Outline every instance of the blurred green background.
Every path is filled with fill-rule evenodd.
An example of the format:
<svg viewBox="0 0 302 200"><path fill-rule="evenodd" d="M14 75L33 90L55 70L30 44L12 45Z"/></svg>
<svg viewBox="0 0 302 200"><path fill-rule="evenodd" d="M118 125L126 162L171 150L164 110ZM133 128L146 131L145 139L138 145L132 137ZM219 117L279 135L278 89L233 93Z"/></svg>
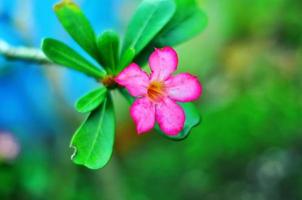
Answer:
<svg viewBox="0 0 302 200"><path fill-rule="evenodd" d="M209 20L208 27L201 35L176 48L180 58L179 71L185 71L198 75L204 87L204 92L200 100L196 103L203 118L202 122L185 141L177 142L169 141L155 133L149 133L142 136L137 136L134 125L129 115L129 105L118 93L114 93L114 97L118 123L115 146L112 159L104 169L93 171L73 164L70 159L72 151L68 146L71 135L85 116L77 114L72 107L74 96L81 95L94 84L83 82L86 77L70 74L59 68L43 69L40 73L41 66L27 66L28 64L0 60L0 104L3 104L0 119L0 199L38 199L79 200L102 199L117 200L121 199L138 200L168 199L237 200L302 200L302 119L302 4L300 0L223 0L219 1L199 0L200 7L207 13ZM18 27L16 32L22 32L20 44L38 47L41 37L57 35L63 31L51 12L51 5L56 1L40 3L40 7L28 6L50 14L49 23L54 24L51 33L45 21L14 20L18 17L26 17L29 11L25 9L8 11L7 2L31 6L39 1L10 1L0 0L0 20L13 20L11 24L1 25L0 34L14 26ZM112 26L122 34L132 13L139 1L123 0L105 1L80 1L93 25L101 30ZM11 90L12 80L22 85L23 79L13 78L17 72L21 77L29 76L28 88L23 90L17 83ZM12 111L14 108L25 113L26 120L19 120ZM14 99L21 100L19 104L27 107L15 108ZM41 82L46 83L44 88L36 88ZM35 103L32 97L39 99L39 104ZM98 25L102 19L106 25ZM14 35L9 34L15 44ZM60 34L63 39L67 36ZM33 27L42 24L39 28Z"/></svg>

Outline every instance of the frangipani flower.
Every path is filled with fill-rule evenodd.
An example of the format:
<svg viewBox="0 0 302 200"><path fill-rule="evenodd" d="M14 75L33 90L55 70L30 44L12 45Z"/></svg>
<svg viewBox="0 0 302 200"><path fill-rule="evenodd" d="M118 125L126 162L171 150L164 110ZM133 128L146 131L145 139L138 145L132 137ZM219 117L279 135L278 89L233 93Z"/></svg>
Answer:
<svg viewBox="0 0 302 200"><path fill-rule="evenodd" d="M156 49L151 55L149 59L149 63L151 70L151 75L149 76L146 72L142 71L138 65L134 63L131 64L120 73L115 79L115 80L119 85L124 86L131 95L137 98L130 109L130 113L136 125L138 134L146 132L152 129L157 121L161 130L168 135L176 135L183 129L185 120L185 114L183 110L176 102L188 102L196 100L199 98L202 92L202 87L197 77L187 73L183 73L173 76L172 73L177 70L178 62L178 56L175 50L170 47L165 47L161 49Z"/></svg>

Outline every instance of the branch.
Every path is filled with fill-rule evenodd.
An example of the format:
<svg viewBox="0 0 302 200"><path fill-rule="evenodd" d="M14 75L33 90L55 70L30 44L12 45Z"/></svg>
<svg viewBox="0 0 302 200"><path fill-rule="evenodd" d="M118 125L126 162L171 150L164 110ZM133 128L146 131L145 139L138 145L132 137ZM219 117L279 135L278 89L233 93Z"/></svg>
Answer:
<svg viewBox="0 0 302 200"><path fill-rule="evenodd" d="M21 47L16 47L12 46L3 40L0 39L0 55L2 55L6 58L12 60L21 60L35 63L44 64L51 64L51 62L44 54L41 50L35 48Z"/></svg>

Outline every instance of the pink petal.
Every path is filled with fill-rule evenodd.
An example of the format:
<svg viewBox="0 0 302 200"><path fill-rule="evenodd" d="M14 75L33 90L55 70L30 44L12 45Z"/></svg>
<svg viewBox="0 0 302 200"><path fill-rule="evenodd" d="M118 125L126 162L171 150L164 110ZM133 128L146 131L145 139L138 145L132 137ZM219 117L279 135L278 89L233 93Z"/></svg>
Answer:
<svg viewBox="0 0 302 200"><path fill-rule="evenodd" d="M167 79L177 68L178 62L178 57L176 52L173 48L169 47L165 47L161 49L156 49L151 55L149 59L149 64L151 68L152 73L151 76L151 80L158 80L163 81Z"/></svg>
<svg viewBox="0 0 302 200"><path fill-rule="evenodd" d="M154 127L155 121L155 105L146 97L138 99L133 103L133 104L130 109L130 113L136 125L137 130L138 134L149 131L150 130Z"/></svg>
<svg viewBox="0 0 302 200"><path fill-rule="evenodd" d="M149 78L146 72L142 71L138 65L134 63L132 63L119 74L115 79L116 82L120 85L124 86L128 91L131 95L137 97L145 95L147 92L147 88L149 84Z"/></svg>
<svg viewBox="0 0 302 200"><path fill-rule="evenodd" d="M197 100L201 95L202 91L202 87L200 82L199 82L198 78L190 74L186 73L182 73L170 78L169 79L165 81L166 89L168 96L175 101L186 102Z"/></svg>
<svg viewBox="0 0 302 200"><path fill-rule="evenodd" d="M161 130L168 135L177 135L183 128L185 120L185 114L182 108L172 100L168 98L165 99L165 100L160 103L156 105L156 119L159 125Z"/></svg>

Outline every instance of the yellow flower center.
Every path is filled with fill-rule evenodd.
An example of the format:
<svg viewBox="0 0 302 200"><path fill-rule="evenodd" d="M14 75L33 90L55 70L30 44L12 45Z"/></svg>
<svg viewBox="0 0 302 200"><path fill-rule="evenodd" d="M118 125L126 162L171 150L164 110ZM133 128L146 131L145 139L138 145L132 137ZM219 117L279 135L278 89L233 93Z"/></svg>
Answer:
<svg viewBox="0 0 302 200"><path fill-rule="evenodd" d="M147 93L148 97L154 102L158 102L162 100L164 98L165 94L165 87L163 82L158 81L154 81L152 82L151 82L148 88Z"/></svg>

